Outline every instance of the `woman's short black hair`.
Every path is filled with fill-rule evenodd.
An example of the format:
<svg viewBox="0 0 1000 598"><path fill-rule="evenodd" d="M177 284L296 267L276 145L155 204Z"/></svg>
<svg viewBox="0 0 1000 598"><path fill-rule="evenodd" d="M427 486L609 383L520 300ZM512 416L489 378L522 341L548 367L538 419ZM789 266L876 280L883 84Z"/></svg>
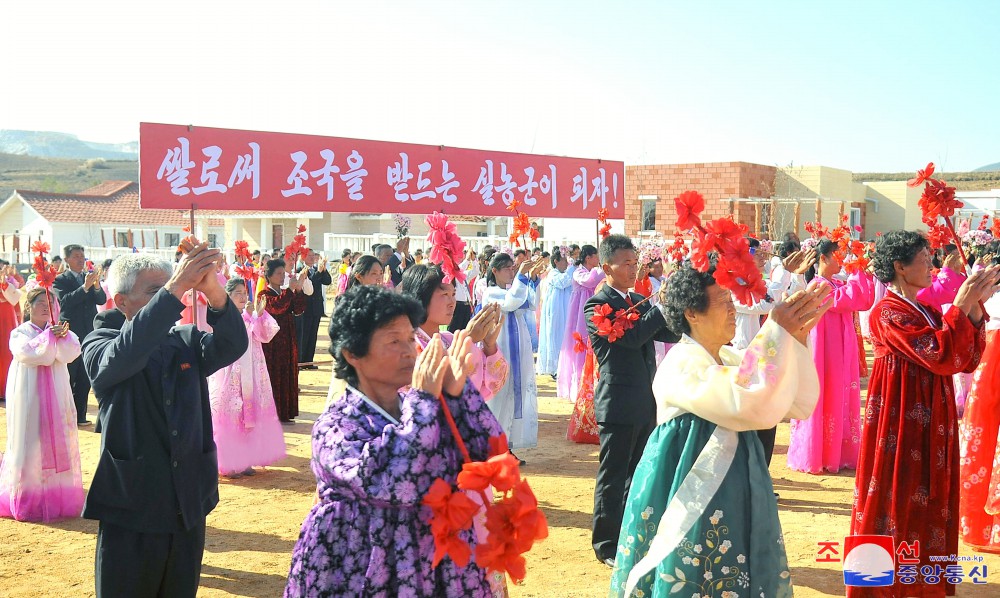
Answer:
<svg viewBox="0 0 1000 598"><path fill-rule="evenodd" d="M420 264L411 266L404 271L401 283L401 293L418 301L426 312L418 323L420 326L426 322L426 313L434 293L443 285L444 274L437 264Z"/></svg>
<svg viewBox="0 0 1000 598"><path fill-rule="evenodd" d="M792 238L791 240L787 235L792 233L787 233L784 240L778 244L777 254L779 258L784 258L801 249L801 243L796 239Z"/></svg>
<svg viewBox="0 0 1000 598"><path fill-rule="evenodd" d="M234 290L240 286L246 287L246 282L242 277L234 276L228 279L224 288L227 295L231 294Z"/></svg>
<svg viewBox="0 0 1000 598"><path fill-rule="evenodd" d="M265 278L270 279L279 268L286 268L286 263L283 259L277 258L279 259L271 259L266 262L265 273Z"/></svg>
<svg viewBox="0 0 1000 598"><path fill-rule="evenodd" d="M839 244L825 237L819 240L815 248L817 261L813 267L806 271L805 276L806 282L810 282L816 277L819 270L819 259L822 255L828 258L836 251L839 246Z"/></svg>
<svg viewBox="0 0 1000 598"><path fill-rule="evenodd" d="M620 250L630 250L635 251L635 247L631 239L625 235L619 234L611 234L602 240L599 251L601 263L610 263L613 258L615 253Z"/></svg>
<svg viewBox="0 0 1000 598"><path fill-rule="evenodd" d="M351 269L347 287L349 289L362 284L358 278L368 274L375 264L382 265L374 255L363 255L354 262Z"/></svg>
<svg viewBox="0 0 1000 598"><path fill-rule="evenodd" d="M896 276L894 263L898 261L904 265L909 265L919 253L930 246L928 240L921 234L915 231L897 230L885 233L877 241L872 263L874 274L881 282L887 284L893 281Z"/></svg>
<svg viewBox="0 0 1000 598"><path fill-rule="evenodd" d="M496 252L493 256L487 268L486 278L487 286L496 286L496 279L493 271L496 269L501 269L505 267L510 263L512 264L514 260L511 256L503 252Z"/></svg>
<svg viewBox="0 0 1000 598"><path fill-rule="evenodd" d="M553 269L557 269L557 263L562 260L562 255L559 249L554 249L550 257L550 262Z"/></svg>
<svg viewBox="0 0 1000 598"><path fill-rule="evenodd" d="M417 301L408 296L393 292L383 287L362 285L348 290L339 297L330 319L329 329L330 347L329 351L334 361L334 374L338 379L342 379L355 386L358 384L357 373L342 354L345 350L358 357L363 357L368 354L371 339L375 331L400 316L406 316L415 328L423 315L423 309Z"/></svg>
<svg viewBox="0 0 1000 598"><path fill-rule="evenodd" d="M111 264L113 261L113 259L105 259L102 263L102 268L106 271L110 268ZM53 259L54 263L55 259Z"/></svg>
<svg viewBox="0 0 1000 598"><path fill-rule="evenodd" d="M689 260L685 260L676 272L667 281L667 287L665 308L666 312L666 321L668 328L677 334L689 334L691 329L684 312L689 309L701 314L709 308L708 288L716 283L714 273L716 260L713 254L710 259L711 266L707 272L700 272L694 268Z"/></svg>
<svg viewBox="0 0 1000 598"><path fill-rule="evenodd" d="M592 245L587 244L580 247L580 252L576 261L576 265L578 266L582 265L587 258L592 255L596 255L598 253L598 249Z"/></svg>

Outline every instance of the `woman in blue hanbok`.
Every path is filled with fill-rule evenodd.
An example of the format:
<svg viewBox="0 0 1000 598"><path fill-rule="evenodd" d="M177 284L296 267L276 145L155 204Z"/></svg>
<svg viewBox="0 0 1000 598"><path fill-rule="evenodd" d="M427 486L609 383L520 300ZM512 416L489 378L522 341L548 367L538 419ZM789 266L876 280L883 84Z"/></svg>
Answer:
<svg viewBox="0 0 1000 598"><path fill-rule="evenodd" d="M611 596L709 596L781 598L793 594L773 489L761 443L754 430L770 428L785 417L808 417L818 397L818 381L807 336L825 310L826 288L812 287L797 293L773 309L771 315L744 353L725 346L734 335L736 312L730 291L715 283L712 272L699 273L687 262L670 280L664 309L669 328L684 335L660 365L653 383L658 425L650 436L632 482L624 515L610 591Z"/></svg>
<svg viewBox="0 0 1000 598"><path fill-rule="evenodd" d="M551 257L552 268L545 280L545 295L541 311L538 352L536 370L539 375L554 375L558 372L559 355L561 350L566 327L567 316L572 289L573 278L572 271L568 267L567 257L562 255L559 250L555 250Z"/></svg>
<svg viewBox="0 0 1000 598"><path fill-rule="evenodd" d="M535 308L537 298L529 283L528 274L537 262L532 260L525 260L516 273L513 258L499 251L490 262L487 272L487 287L483 296L483 306L496 302L507 315L498 339L499 346L509 365L509 373L503 386L487 404L500 423L507 437L511 449L537 446L538 420L538 405L534 369L534 361L526 314Z"/></svg>

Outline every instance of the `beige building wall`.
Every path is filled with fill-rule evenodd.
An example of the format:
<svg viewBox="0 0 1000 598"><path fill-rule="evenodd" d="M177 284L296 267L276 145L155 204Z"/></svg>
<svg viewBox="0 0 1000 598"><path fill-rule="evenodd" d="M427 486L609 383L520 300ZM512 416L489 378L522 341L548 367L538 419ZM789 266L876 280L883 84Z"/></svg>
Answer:
<svg viewBox="0 0 1000 598"><path fill-rule="evenodd" d="M781 198L822 199L819 221L826 227L833 228L839 225L840 210L842 206L845 214L849 214L851 207L864 206L867 193L865 185L853 181L853 173L847 170L824 166L790 166L778 169L775 179L775 197ZM816 203L803 202L800 209L800 228L798 232L799 236L806 236L804 225L807 221L816 221ZM793 207L782 207L782 220L788 220L787 211ZM866 229L872 225L863 215ZM866 235L873 234L869 230L865 230Z"/></svg>
<svg viewBox="0 0 1000 598"><path fill-rule="evenodd" d="M905 181L881 181L865 183L869 190L868 197L877 200L877 204L869 201L867 218L868 222L868 235L873 237L876 232L883 232L902 229L909 230L926 230L926 226L921 222L921 214L918 204L922 189L908 187Z"/></svg>

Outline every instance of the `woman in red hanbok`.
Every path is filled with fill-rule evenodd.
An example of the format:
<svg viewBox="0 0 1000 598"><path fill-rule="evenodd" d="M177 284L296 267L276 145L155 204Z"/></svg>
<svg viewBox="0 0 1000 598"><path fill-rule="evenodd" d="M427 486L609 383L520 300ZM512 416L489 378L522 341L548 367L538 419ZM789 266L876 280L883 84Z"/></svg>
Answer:
<svg viewBox="0 0 1000 598"><path fill-rule="evenodd" d="M885 297L872 308L870 324L875 359L870 380L850 528L850 534L891 535L895 543L919 541L919 566L949 565L942 561L932 562L930 557L955 555L958 551L958 522L959 464L957 419L951 375L976 370L985 344L984 316L978 301L989 296L1000 277L1000 269L990 268L973 275L962 285L951 308L943 314L935 307L917 301L917 291L931 285L931 260L926 238L913 231L891 231L879 239L873 263L876 276L890 287ZM954 596L955 587L943 578L933 584L920 577L917 584L901 584L898 576L893 587L847 587L848 597Z"/></svg>
<svg viewBox="0 0 1000 598"><path fill-rule="evenodd" d="M987 324L987 345L981 362L974 374L965 414L961 423L961 456L960 529L963 542L976 550L1000 554L1000 465L1000 446L997 441L1000 430L1000 333L1000 289L984 305L991 319ZM1000 240L994 246L1000 253Z"/></svg>
<svg viewBox="0 0 1000 598"><path fill-rule="evenodd" d="M303 279L308 274L308 269L301 270L299 275L291 278L287 288L280 288L285 279L285 262L281 258L267 261L265 273L267 285L257 296L266 298L266 310L277 322L280 328L278 332L269 343L262 345L272 387L279 420L288 424L299 414L298 405L298 361L297 340L294 316L304 314L307 305L306 297L302 289Z"/></svg>

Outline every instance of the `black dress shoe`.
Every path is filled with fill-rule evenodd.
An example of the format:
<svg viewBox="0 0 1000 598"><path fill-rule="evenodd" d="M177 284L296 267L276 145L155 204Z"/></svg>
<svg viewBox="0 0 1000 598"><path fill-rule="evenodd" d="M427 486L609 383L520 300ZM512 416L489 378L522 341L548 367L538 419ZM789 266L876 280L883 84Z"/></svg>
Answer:
<svg viewBox="0 0 1000 598"><path fill-rule="evenodd" d="M615 565L615 559L613 558L607 558L600 560L607 566L613 569Z"/></svg>

